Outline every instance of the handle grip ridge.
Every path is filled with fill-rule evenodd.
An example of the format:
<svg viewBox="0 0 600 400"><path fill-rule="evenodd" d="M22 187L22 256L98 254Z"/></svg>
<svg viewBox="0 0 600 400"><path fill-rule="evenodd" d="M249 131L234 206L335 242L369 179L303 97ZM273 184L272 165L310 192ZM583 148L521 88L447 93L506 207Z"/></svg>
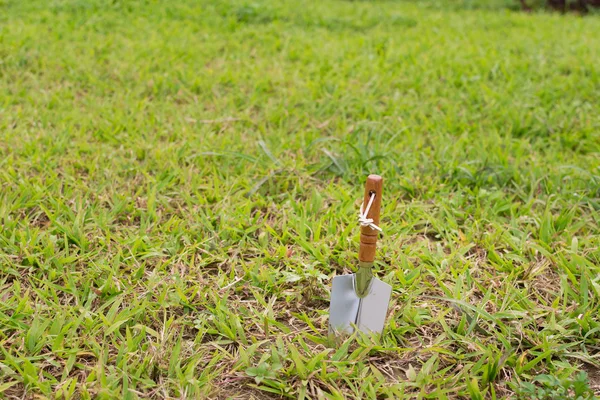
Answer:
<svg viewBox="0 0 600 400"><path fill-rule="evenodd" d="M378 175L369 175L366 182L363 203L363 208L365 210L373 194L375 197L369 210L367 218L372 219L375 225L379 225L382 193L383 185L383 178ZM359 254L359 261L369 263L375 261L376 245L378 238L378 231L368 226L361 226Z"/></svg>

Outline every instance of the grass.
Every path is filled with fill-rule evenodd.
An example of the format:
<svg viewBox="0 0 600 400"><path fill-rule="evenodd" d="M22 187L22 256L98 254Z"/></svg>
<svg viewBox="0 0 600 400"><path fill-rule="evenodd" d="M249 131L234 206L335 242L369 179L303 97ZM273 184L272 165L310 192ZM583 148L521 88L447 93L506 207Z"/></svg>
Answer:
<svg viewBox="0 0 600 400"><path fill-rule="evenodd" d="M546 13L523 14L495 3L369 1L206 1L4 0L0 2L0 364L0 397L9 398L403 398L528 398L581 393L587 399L600 387L600 247L600 146L598 18ZM367 173L384 175L383 219L377 266L378 276L394 287L386 329L381 338L354 336L336 348L326 338L331 277L352 271L356 263L358 202Z"/></svg>

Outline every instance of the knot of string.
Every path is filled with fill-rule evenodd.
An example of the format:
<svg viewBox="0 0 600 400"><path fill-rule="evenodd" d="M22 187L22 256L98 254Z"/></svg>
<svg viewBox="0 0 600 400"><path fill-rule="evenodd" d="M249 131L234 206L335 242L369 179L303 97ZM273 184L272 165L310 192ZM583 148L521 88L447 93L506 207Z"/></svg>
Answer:
<svg viewBox="0 0 600 400"><path fill-rule="evenodd" d="M369 201L367 205L366 210L363 210L364 204L365 203L361 203L358 220L361 226L368 226L372 229L377 231L382 232L382 229L372 222L375 221L371 218L367 218L367 216L375 198L375 193L371 193Z"/></svg>

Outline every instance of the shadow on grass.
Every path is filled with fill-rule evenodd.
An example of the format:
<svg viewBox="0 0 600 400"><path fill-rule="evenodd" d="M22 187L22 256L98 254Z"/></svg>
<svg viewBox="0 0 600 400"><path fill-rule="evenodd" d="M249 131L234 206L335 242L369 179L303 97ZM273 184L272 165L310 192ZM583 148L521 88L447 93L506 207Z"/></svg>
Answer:
<svg viewBox="0 0 600 400"><path fill-rule="evenodd" d="M406 3L413 4L426 9L453 10L513 10L517 11L522 9L518 0L435 0L374 0L378 3ZM373 0L345 0L349 2L373 2ZM535 4L533 5L542 5L543 3L539 0L532 0Z"/></svg>
<svg viewBox="0 0 600 400"><path fill-rule="evenodd" d="M246 4L238 7L226 10L223 16L232 18L240 25L257 25L268 24L278 22L286 23L307 29L325 29L332 32L365 32L378 26L383 25L397 27L405 27L409 28L417 25L417 21L412 18L400 15L385 15L385 19L380 15L365 15L358 18L355 16L328 16L299 14L297 15L281 15L274 9L265 5L255 4Z"/></svg>
<svg viewBox="0 0 600 400"><path fill-rule="evenodd" d="M542 11L568 13L577 13L583 15L600 15L600 0L493 0L489 1L483 0L345 0L349 2L371 2L376 1L379 3L411 3L426 9L449 10L476 10L499 11L504 10L530 12Z"/></svg>

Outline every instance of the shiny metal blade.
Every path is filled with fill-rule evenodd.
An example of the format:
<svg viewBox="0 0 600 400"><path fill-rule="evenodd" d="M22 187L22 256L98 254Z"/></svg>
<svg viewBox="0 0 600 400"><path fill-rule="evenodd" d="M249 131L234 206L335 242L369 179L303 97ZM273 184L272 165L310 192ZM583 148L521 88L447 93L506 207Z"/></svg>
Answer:
<svg viewBox="0 0 600 400"><path fill-rule="evenodd" d="M371 281L368 294L362 299L356 294L355 285L355 274L334 277L332 284L329 325L330 333L338 333L351 334L354 330L354 324L361 331L367 333L379 333L383 330L392 289L390 285L374 277Z"/></svg>
<svg viewBox="0 0 600 400"><path fill-rule="evenodd" d="M369 294L365 297L361 299L356 324L359 330L366 333L379 333L383 331L384 326L392 290L392 287L386 283L376 278L373 278L370 285Z"/></svg>
<svg viewBox="0 0 600 400"><path fill-rule="evenodd" d="M356 323L360 303L360 299L356 294L354 286L355 274L337 276L333 278L332 285L330 306L329 327L330 333L340 333L351 334L354 330L352 324Z"/></svg>

